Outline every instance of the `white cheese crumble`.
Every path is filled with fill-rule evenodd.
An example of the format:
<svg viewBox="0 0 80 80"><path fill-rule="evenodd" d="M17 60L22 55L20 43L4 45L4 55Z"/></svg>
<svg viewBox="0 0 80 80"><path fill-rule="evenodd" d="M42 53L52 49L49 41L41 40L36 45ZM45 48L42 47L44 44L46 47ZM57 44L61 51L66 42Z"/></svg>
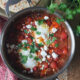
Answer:
<svg viewBox="0 0 80 80"><path fill-rule="evenodd" d="M52 56L54 59L58 58L58 55L54 52L53 51Z"/></svg>
<svg viewBox="0 0 80 80"><path fill-rule="evenodd" d="M22 40L23 45L25 43L27 43L27 40Z"/></svg>
<svg viewBox="0 0 80 80"><path fill-rule="evenodd" d="M47 50L48 49L47 46L44 45L44 50Z"/></svg>
<svg viewBox="0 0 80 80"><path fill-rule="evenodd" d="M56 33L57 31L57 29L56 28L52 28L51 32L52 30L52 33Z"/></svg>
<svg viewBox="0 0 80 80"><path fill-rule="evenodd" d="M50 58L50 55L47 55L47 58Z"/></svg>
<svg viewBox="0 0 80 80"><path fill-rule="evenodd" d="M34 68L37 64L35 60L33 58L29 58L28 56L28 59L26 63L24 64L23 64L26 68L30 68L30 69Z"/></svg>
<svg viewBox="0 0 80 80"><path fill-rule="evenodd" d="M27 28L31 28L33 26L31 25L26 25Z"/></svg>
<svg viewBox="0 0 80 80"><path fill-rule="evenodd" d="M47 16L45 16L44 19L47 20L50 18Z"/></svg>
<svg viewBox="0 0 80 80"><path fill-rule="evenodd" d="M43 56L42 61L46 61L46 58L44 57Z"/></svg>
<svg viewBox="0 0 80 80"><path fill-rule="evenodd" d="M47 54L43 49L41 52L42 57L46 57L47 55Z"/></svg>

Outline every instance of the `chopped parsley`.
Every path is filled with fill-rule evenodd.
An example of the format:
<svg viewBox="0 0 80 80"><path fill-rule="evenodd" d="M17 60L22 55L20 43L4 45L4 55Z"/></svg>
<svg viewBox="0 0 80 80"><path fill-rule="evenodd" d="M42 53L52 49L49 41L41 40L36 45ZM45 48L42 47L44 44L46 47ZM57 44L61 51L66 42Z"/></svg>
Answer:
<svg viewBox="0 0 80 80"><path fill-rule="evenodd" d="M55 36L54 35L53 33L48 35L51 37Z"/></svg>
<svg viewBox="0 0 80 80"><path fill-rule="evenodd" d="M39 50L36 46L35 48L35 42L32 42L32 45L30 45L30 53L34 53Z"/></svg>
<svg viewBox="0 0 80 80"><path fill-rule="evenodd" d="M28 31L26 30L23 31L26 33L28 33Z"/></svg>
<svg viewBox="0 0 80 80"><path fill-rule="evenodd" d="M22 48L25 52L27 49L28 48L22 47Z"/></svg>
<svg viewBox="0 0 80 80"><path fill-rule="evenodd" d="M38 31L35 33L39 35L42 33Z"/></svg>
<svg viewBox="0 0 80 80"><path fill-rule="evenodd" d="M41 43L39 43L38 46L40 47L45 46Z"/></svg>
<svg viewBox="0 0 80 80"><path fill-rule="evenodd" d="M35 38L31 36L29 37L33 40Z"/></svg>
<svg viewBox="0 0 80 80"><path fill-rule="evenodd" d="M55 37L53 37L52 42L53 42L58 39Z"/></svg>
<svg viewBox="0 0 80 80"><path fill-rule="evenodd" d="M24 47L30 46L28 43L24 42Z"/></svg>
<svg viewBox="0 0 80 80"><path fill-rule="evenodd" d="M38 20L38 23L39 25L43 24L44 20Z"/></svg>
<svg viewBox="0 0 80 80"><path fill-rule="evenodd" d="M22 47L22 43L20 43L19 45L18 43L18 48L21 48Z"/></svg>
<svg viewBox="0 0 80 80"><path fill-rule="evenodd" d="M29 58L33 58L33 54L32 56L30 53Z"/></svg>
<svg viewBox="0 0 80 80"><path fill-rule="evenodd" d="M49 45L51 44L51 40L47 40L46 44L47 42L47 45Z"/></svg>
<svg viewBox="0 0 80 80"><path fill-rule="evenodd" d="M60 44L55 44L56 49L59 45Z"/></svg>
<svg viewBox="0 0 80 80"><path fill-rule="evenodd" d="M38 28L31 27L32 32L33 31L36 31L37 29Z"/></svg>
<svg viewBox="0 0 80 80"><path fill-rule="evenodd" d="M21 62L21 63L25 64L28 58L28 56L25 56L21 54L23 53L18 53L20 54Z"/></svg>
<svg viewBox="0 0 80 80"><path fill-rule="evenodd" d="M39 59L37 56L33 58L35 59L33 60L40 61L40 57Z"/></svg>

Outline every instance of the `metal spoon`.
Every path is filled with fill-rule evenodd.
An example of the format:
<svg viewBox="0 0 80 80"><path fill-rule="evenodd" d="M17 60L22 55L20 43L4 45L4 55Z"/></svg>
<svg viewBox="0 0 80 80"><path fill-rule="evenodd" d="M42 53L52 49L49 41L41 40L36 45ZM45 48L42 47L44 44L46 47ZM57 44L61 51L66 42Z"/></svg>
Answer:
<svg viewBox="0 0 80 80"><path fill-rule="evenodd" d="M22 0L8 0L8 2L7 2L5 10L8 17L11 17L11 15L9 11L9 6L12 5L13 5L21 1Z"/></svg>

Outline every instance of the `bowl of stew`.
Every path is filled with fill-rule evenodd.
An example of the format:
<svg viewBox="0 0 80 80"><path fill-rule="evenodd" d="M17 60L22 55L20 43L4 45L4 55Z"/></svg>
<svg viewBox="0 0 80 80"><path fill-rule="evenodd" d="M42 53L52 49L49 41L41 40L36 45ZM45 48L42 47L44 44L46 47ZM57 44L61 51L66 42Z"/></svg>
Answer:
<svg viewBox="0 0 80 80"><path fill-rule="evenodd" d="M17 13L10 18L5 25L3 29L2 35L1 46L2 57L5 63L10 70L20 78L24 80L48 80L56 78L57 76L67 68L71 61L73 57L75 48L75 41L73 33L71 28L67 21L61 22L60 24L57 22L56 21L57 18L61 18L60 17L57 13L51 14L50 13L47 9L43 8L35 7L37 8L29 8L21 11Z"/></svg>

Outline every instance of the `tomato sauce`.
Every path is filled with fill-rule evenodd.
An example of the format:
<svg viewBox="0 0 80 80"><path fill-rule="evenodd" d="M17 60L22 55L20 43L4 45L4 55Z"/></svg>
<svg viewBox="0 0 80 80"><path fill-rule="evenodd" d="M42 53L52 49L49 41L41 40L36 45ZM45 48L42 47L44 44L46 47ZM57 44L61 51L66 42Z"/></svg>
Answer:
<svg viewBox="0 0 80 80"><path fill-rule="evenodd" d="M68 36L67 31L65 27L63 22L62 21L59 25L58 21L57 23L56 20L58 17L53 14L50 14L45 12L41 13L37 12L34 12L30 14L25 16L25 17L20 19L11 26L12 28L9 30L8 35L6 41L6 45L7 53L6 53L10 62L10 63L12 66L14 68L19 72L25 75L26 76L28 76L36 78L46 77L47 76L52 75L59 71L65 64L69 54L68 53Z"/></svg>

